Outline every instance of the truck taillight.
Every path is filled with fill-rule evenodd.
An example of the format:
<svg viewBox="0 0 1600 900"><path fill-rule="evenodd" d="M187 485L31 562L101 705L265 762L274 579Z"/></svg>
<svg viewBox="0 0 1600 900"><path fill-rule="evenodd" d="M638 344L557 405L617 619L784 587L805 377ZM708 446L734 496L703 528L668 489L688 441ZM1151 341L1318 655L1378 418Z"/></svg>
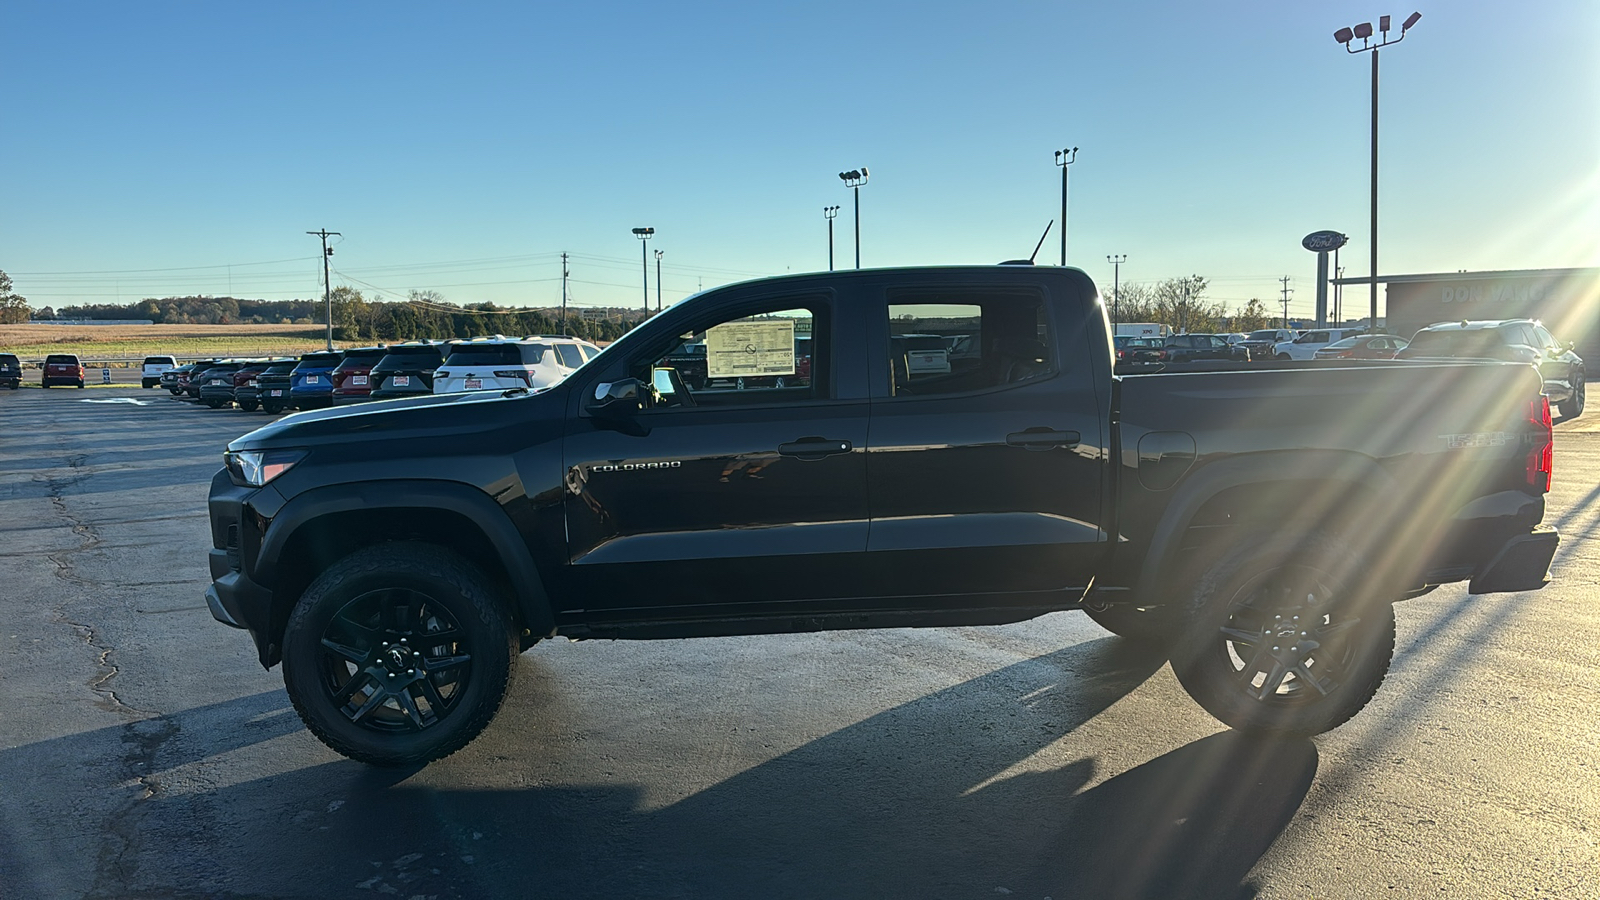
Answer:
<svg viewBox="0 0 1600 900"><path fill-rule="evenodd" d="M1541 395L1537 400L1530 402L1529 421L1535 428L1530 435L1532 446L1528 453L1526 463L1526 476L1528 484L1537 488L1543 493L1549 491L1553 472L1553 427L1548 397Z"/></svg>

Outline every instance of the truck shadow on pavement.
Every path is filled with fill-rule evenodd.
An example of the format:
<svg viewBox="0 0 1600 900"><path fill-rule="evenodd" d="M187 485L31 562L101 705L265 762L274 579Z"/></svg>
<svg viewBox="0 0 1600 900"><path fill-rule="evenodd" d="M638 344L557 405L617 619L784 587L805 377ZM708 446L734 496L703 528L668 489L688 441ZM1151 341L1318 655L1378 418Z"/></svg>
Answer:
<svg viewBox="0 0 1600 900"><path fill-rule="evenodd" d="M281 770L288 759L329 758L308 742L240 750L299 730L281 693L270 692L129 725L0 752L0 772L10 777L35 761L121 753L130 774L147 761L153 793L129 802L103 840L114 844L89 896L298 897L389 895L451 897L925 897L1010 895L1036 898L1253 897L1247 874L1293 818L1317 772L1317 751L1307 740L1263 741L1225 731L1187 744L1098 783L1097 760L1066 752L1059 742L1146 681L1165 660L1120 639L1106 637L1026 660L878 713L676 799L647 796L645 785L623 781L591 783L564 775L576 758L589 777L631 744L600 748L590 739L557 753L560 737L518 738L542 727L539 721L503 722L459 755L420 770L380 770L339 759L249 779L241 763ZM723 771L714 760L651 759L670 787ZM541 703L551 691L536 655L522 660L523 689ZM200 770L223 785L214 789L176 789ZM602 710L577 710L587 726L604 727Z"/></svg>

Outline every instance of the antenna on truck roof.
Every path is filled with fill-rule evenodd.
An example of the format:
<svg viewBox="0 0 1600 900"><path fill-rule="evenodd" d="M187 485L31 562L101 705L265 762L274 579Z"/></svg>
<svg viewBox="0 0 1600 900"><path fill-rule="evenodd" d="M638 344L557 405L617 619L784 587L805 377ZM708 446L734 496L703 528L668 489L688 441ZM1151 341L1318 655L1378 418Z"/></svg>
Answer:
<svg viewBox="0 0 1600 900"><path fill-rule="evenodd" d="M1018 259L1003 261L999 265L1034 265L1034 259L1039 251L1053 224L1053 219L1047 223L1046 228L1042 234L1032 254L1026 259Z"/></svg>

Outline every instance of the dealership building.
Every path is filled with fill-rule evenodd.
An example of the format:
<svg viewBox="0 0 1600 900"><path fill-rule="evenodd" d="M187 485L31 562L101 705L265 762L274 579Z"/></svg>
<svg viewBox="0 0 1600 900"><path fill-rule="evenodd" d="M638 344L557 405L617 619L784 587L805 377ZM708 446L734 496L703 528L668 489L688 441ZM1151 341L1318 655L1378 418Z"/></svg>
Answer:
<svg viewBox="0 0 1600 900"><path fill-rule="evenodd" d="M1600 332L1600 268L1567 268L1380 276L1386 287L1386 331L1408 337L1428 324L1466 320L1532 318L1541 320L1560 340L1576 342L1579 355L1600 366ZM1349 277L1336 280L1337 284L1365 286L1367 278Z"/></svg>

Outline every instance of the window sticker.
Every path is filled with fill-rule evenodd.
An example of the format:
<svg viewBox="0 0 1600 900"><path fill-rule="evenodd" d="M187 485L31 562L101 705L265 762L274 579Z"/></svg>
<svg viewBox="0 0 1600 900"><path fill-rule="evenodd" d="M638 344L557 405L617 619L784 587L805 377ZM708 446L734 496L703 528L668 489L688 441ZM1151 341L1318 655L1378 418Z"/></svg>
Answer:
<svg viewBox="0 0 1600 900"><path fill-rule="evenodd" d="M795 322L791 319L731 322L711 327L706 333L708 377L717 378L788 375L795 375Z"/></svg>

